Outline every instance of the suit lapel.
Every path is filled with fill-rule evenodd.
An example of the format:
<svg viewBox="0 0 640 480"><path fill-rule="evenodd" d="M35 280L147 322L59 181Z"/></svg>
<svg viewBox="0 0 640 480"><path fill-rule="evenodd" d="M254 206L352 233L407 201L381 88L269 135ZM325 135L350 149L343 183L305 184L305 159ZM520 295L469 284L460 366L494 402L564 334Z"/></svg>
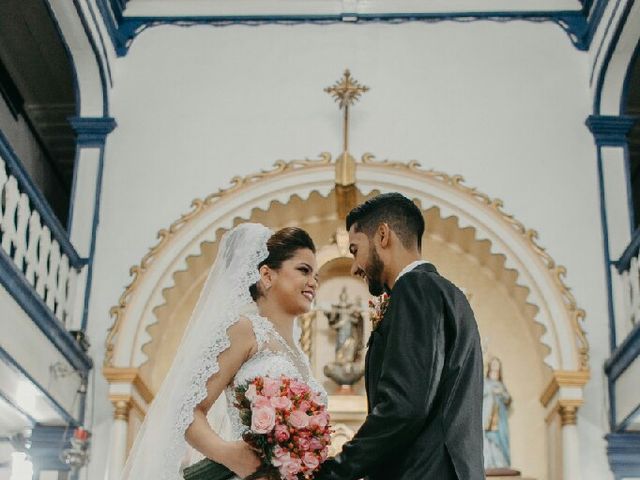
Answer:
<svg viewBox="0 0 640 480"><path fill-rule="evenodd" d="M365 388L367 395L367 400L369 411L371 411L372 401L377 387L374 384L374 379L377 379L377 372L373 372L371 367L372 361L372 356L383 354L379 352L374 352L376 344L380 344L379 339L375 338L382 335L381 331L382 324L379 324L375 331L371 332L367 345L367 351L365 357ZM418 269L437 273L435 266L427 262L416 267ZM383 320L385 323L393 321L388 311Z"/></svg>

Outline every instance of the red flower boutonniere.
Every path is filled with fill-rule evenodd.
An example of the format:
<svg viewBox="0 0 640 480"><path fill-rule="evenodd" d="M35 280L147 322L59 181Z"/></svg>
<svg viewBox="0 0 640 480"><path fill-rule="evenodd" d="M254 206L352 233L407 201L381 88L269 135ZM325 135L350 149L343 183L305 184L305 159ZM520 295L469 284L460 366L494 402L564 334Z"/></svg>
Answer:
<svg viewBox="0 0 640 480"><path fill-rule="evenodd" d="M383 318L387 310L390 298L389 294L385 293L369 301L369 305L371 309L370 318L372 325L372 331L376 329Z"/></svg>

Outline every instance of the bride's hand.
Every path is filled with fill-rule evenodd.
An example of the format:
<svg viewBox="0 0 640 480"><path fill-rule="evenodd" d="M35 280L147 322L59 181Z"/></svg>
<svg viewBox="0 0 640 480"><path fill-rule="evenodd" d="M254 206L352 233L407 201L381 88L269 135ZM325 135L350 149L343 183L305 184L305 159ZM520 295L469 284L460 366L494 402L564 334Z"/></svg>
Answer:
<svg viewBox="0 0 640 480"><path fill-rule="evenodd" d="M226 455L225 456L225 466L231 470L242 479L256 472L261 465L261 461L253 449L243 440L228 442Z"/></svg>

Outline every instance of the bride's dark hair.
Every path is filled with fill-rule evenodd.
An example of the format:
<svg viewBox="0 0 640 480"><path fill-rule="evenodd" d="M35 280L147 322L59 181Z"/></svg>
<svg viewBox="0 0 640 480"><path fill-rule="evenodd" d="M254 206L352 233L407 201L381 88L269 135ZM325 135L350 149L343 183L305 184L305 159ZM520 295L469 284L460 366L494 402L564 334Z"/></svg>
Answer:
<svg viewBox="0 0 640 480"><path fill-rule="evenodd" d="M269 256L258 265L258 268L266 265L272 269L277 270L281 267L283 262L293 257L298 250L303 249L310 249L315 255L316 249L314 244L309 234L303 229L296 227L286 227L279 230L271 236L267 242ZM258 282L250 287L250 294L255 302L262 294L258 286Z"/></svg>

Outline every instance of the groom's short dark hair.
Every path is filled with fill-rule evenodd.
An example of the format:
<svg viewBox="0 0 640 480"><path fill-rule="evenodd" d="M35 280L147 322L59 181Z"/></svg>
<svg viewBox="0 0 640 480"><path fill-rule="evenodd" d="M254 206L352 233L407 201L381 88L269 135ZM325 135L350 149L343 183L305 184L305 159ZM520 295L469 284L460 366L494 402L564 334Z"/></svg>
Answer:
<svg viewBox="0 0 640 480"><path fill-rule="evenodd" d="M412 201L398 192L380 194L368 200L351 210L346 219L346 227L348 231L354 224L356 231L365 233L368 237L372 236L381 223L387 223L399 238L405 248L412 248L417 244L418 249L421 250L421 243L425 228L425 222L421 211Z"/></svg>

